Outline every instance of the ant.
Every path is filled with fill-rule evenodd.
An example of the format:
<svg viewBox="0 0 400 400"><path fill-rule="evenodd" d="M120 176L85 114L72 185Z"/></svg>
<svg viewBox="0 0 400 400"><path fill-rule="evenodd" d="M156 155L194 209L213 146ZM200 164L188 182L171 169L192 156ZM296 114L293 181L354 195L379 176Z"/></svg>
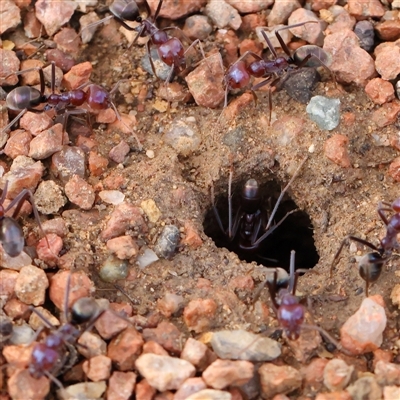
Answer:
<svg viewBox="0 0 400 400"><path fill-rule="evenodd" d="M304 67L311 58L315 59L325 68L333 75L328 67L322 59L327 60L328 56L320 47L313 45L302 46L292 54L279 33L280 31L302 26L309 23L319 23L316 21L308 21L281 28L275 31L275 35L285 53L289 57L278 56L272 44L265 31L261 32L273 56L273 60L265 60L257 54L251 51L247 51L236 61L229 67L225 75L224 81L225 85L225 98L224 107L227 107L227 101L228 91L232 89L239 89L248 86L251 77L262 78L267 78L252 87L251 91L255 100L257 99L254 92L269 83L268 97L269 95L269 122L271 119L272 107L271 90L284 76L294 69L298 69ZM247 66L244 59L250 55L256 59Z"/></svg>
<svg viewBox="0 0 400 400"><path fill-rule="evenodd" d="M255 179L249 179L245 184L242 191L241 196L240 206L233 219L232 204L232 191L231 191L233 172L233 168L230 169L228 188L228 228L224 229L222 221L215 203L214 189L211 185L211 198L212 208L218 225L225 238L229 243L233 243L232 247L237 248L237 253L242 253L246 255L255 253L259 250L261 245L269 235L273 233L285 220L291 214L298 211L298 209L292 210L286 213L282 219L274 224L274 218L283 197L299 173L307 158L305 158L298 167L288 183L281 192L268 219L266 210L262 210L262 204L260 190L258 183Z"/></svg>
<svg viewBox="0 0 400 400"><path fill-rule="evenodd" d="M10 203L7 207L4 207L4 203L7 195L8 181L6 181L0 200L0 241L5 252L5 253L11 257L17 257L22 252L24 245L24 237L22 229L15 219L19 213L25 200L29 200L32 206L35 218L37 221L40 229L44 235L37 208L35 204L32 192L27 189L23 189ZM14 207L16 206L11 217L5 215L6 213ZM47 236L45 236L49 250L50 246L48 242Z"/></svg>
<svg viewBox="0 0 400 400"><path fill-rule="evenodd" d="M304 323L307 309L303 304L301 304L299 299L295 294L299 274L308 271L300 269L295 272L295 252L292 249L290 259L290 275L282 277L278 282L278 274L280 269L276 268L273 273L273 280L267 279L265 282L268 287L274 311L279 323L289 340L298 340L302 329L310 329L318 331L326 339L334 345L340 351L347 355L351 355L351 353L344 349L341 344L322 328L316 325L309 325Z"/></svg>
<svg viewBox="0 0 400 400"><path fill-rule="evenodd" d="M387 202L379 202L377 212L386 227L386 236L380 240L380 246L378 247L366 240L350 235L343 240L332 262L330 270L330 276L332 279L333 269L339 259L339 257L345 244L350 240L357 242L372 249L373 251L362 256L359 262L359 273L361 277L366 283L366 297L369 293L369 284L377 281L381 273L383 266L392 255L393 249L399 248L399 244L397 240L397 234L400 233L400 198L398 198L391 203ZM389 219L384 212L394 212L394 213Z"/></svg>
<svg viewBox="0 0 400 400"><path fill-rule="evenodd" d="M36 67L22 71L16 72L12 74L18 75L34 70L39 72L40 82L40 90L27 86L18 87L12 90L6 97L6 104L9 109L20 112L7 126L2 129L1 133L5 132L13 126L27 111L38 112L43 112L34 108L42 104L46 104L45 110L54 107L57 113L64 113L63 127L65 128L68 116L72 115L85 114L88 116L88 111L84 109L74 109L86 103L92 110L98 111L107 109L112 107L118 120L122 123L122 119L114 103L111 99L121 81L117 81L110 93L103 87L99 85L91 83L86 83L76 89L59 94L55 94L55 63L51 61L51 94L45 96L45 79L42 67ZM140 151L142 146L136 134L128 127L127 127L135 138L138 144ZM87 123L90 125L89 118ZM86 91L82 90L86 87Z"/></svg>
<svg viewBox="0 0 400 400"><path fill-rule="evenodd" d="M140 15L139 9L135 0L114 0L109 9L112 15L88 25L84 29L92 28L97 25L114 18L127 30L138 32L132 43L129 45L129 49L139 38L148 36L150 40L146 43L146 49L153 73L157 76L156 70L151 55L150 48L151 44L156 47L160 59L171 68L165 82L167 84L172 80L173 73L178 74L182 72L186 67L186 60L185 55L193 48L198 45L203 58L206 58L199 38L192 42L178 27L168 27L161 29L157 28L155 24L160 12L164 0L159 0L154 16L151 16L151 10L147 0L144 1L148 16L144 20ZM175 37L168 37L167 31L173 30L181 36L183 40L190 44L185 51L182 41ZM134 21L140 24L137 28L133 28L124 21Z"/></svg>

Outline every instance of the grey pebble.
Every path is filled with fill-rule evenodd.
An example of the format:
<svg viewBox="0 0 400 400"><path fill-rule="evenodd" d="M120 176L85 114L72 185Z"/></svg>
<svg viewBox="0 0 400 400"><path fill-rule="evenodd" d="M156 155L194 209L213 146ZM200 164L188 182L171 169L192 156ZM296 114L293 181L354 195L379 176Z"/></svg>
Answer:
<svg viewBox="0 0 400 400"><path fill-rule="evenodd" d="M165 258L170 258L174 255L175 251L180 239L180 233L179 228L174 225L166 225L158 239L156 244L154 248L154 252L160 257Z"/></svg>
<svg viewBox="0 0 400 400"><path fill-rule="evenodd" d="M333 99L321 96L315 96L311 98L311 99L306 109L308 115L310 119L316 123L320 129L325 130L331 130L335 129L338 125L340 121L340 99Z"/></svg>

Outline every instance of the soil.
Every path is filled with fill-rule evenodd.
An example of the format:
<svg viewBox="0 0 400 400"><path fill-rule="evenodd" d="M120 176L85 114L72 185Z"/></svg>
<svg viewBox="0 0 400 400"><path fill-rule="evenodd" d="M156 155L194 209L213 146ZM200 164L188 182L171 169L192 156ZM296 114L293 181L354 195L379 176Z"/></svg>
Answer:
<svg viewBox="0 0 400 400"><path fill-rule="evenodd" d="M124 181L121 190L126 195L126 201L139 206L144 199L153 199L163 215L155 224L148 221L149 233L137 238L138 245L152 248L166 224L175 224L185 237L185 223L190 221L204 242L199 247L181 246L171 259L161 259L142 270L133 262L129 278L123 282L123 287L133 300L136 314L147 315L157 309L156 302L168 292L181 294L186 302L204 296L198 284L200 278L209 279L213 289L212 296L219 305L210 330L243 328L255 332L262 332L277 325L273 313L265 321L252 303L254 291L228 289L229 282L237 276L252 276L256 286L264 280L265 272L259 263L242 261L233 251L216 246L215 242L226 245L211 211L211 184L214 188L223 223L227 220L227 193L229 172L233 167L234 212L237 207L244 181L255 178L261 186L264 197L263 208L266 213L302 161L307 157L306 162L288 190L282 208L292 200L302 213L295 213L289 223L277 229L275 243L285 244L279 254L268 253L268 248L256 257L277 258L279 262L265 261L266 265L288 264L290 249L295 248L298 254L297 268L312 268L313 273L307 273L298 280L298 292L311 299L312 311L316 323L337 337L341 326L359 307L365 295L365 284L359 275L355 256L368 251L360 245L357 253L351 253L346 245L330 279L330 266L342 240L351 233L377 245L386 232L377 212L379 201L392 201L398 197L398 184L388 175L388 164L399 155L393 147L377 144L374 133L383 138L396 135L398 128L393 125L378 129L371 121L371 114L376 107L359 86L345 86L339 94L329 79L318 84L313 95L335 93L341 102L341 123L334 131L322 131L306 116L306 106L293 100L283 90L273 94L273 117L271 127L268 123L268 98L264 92L259 92L257 105L245 108L230 121L219 121L221 109L211 110L193 104L174 103L168 112L157 111L165 102L155 95L156 89L164 84L142 71L140 64L146 48L137 45L128 51L125 39L109 41L99 33L90 44L83 47L78 61L91 61L94 69L91 80L110 88L120 79L129 79L139 84L132 86L138 91L142 84L147 85L148 95L145 102L145 111L137 113L137 132L146 150L152 150L156 156L151 159L144 152L132 151L122 166L111 163L102 178L89 177L87 182L97 187L108 177ZM69 232L64 239L64 251L81 253L79 268L87 272L96 284L95 296L120 301L123 297L108 284L101 281L97 271L108 255L105 244L99 237L113 208L99 203L90 211L78 211L64 215L68 222ZM382 294L387 307L388 324L381 348L397 354L395 347L398 311L390 301L391 290L400 280L396 271L397 257L393 257L385 265L378 281L370 286L369 294ZM164 142L163 134L173 119L195 117L201 136L201 145L194 154L184 157ZM342 168L326 158L323 147L326 140L337 132L349 137L349 150L352 168ZM94 130L94 137L98 144L98 153L107 157L109 151L123 139L136 149L135 138L119 132L111 132L102 125ZM303 125L297 134L287 144L282 138L282 133L274 128L274 121L290 117L300 118ZM137 108L137 101L129 94L125 96L118 94L116 101L119 110L126 113ZM188 336L198 337L188 330L181 315L169 319ZM206 52L215 46L214 34L204 42ZM267 288L261 292L260 300L271 306ZM344 113L353 113L355 123L345 123ZM307 215L310 220L298 232L296 227ZM297 366L297 361L287 355L287 363ZM307 229L315 244L304 239ZM70 204L65 209L75 209Z"/></svg>

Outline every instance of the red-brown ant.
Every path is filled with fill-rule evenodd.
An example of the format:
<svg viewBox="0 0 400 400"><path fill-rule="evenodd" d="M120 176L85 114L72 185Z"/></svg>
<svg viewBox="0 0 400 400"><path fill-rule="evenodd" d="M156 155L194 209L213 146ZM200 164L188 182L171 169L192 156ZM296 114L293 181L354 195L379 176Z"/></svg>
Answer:
<svg viewBox="0 0 400 400"><path fill-rule="evenodd" d="M235 62L229 67L225 75L225 98L224 107L227 107L227 98L229 90L243 88L249 85L251 77L262 78L267 78L250 88L256 100L254 91L268 84L273 87L288 73L294 69L299 69L306 65L311 58L315 59L330 72L324 61L328 56L320 47L313 45L309 45L301 47L292 54L279 33L280 31L302 26L309 23L317 23L317 21L308 21L281 28L275 31L275 35L287 57L278 56L272 44L265 31L261 32L273 56L273 60L265 60L257 54L251 51L246 52ZM271 120L272 105L271 90L269 90L269 106L270 116L269 120ZM244 59L250 55L256 59L247 66Z"/></svg>
<svg viewBox="0 0 400 400"><path fill-rule="evenodd" d="M299 173L307 158L305 158L298 167L288 183L281 192L268 219L266 210L262 210L261 196L258 183L255 179L249 179L245 184L242 191L240 206L233 219L232 204L232 194L231 190L233 173L232 167L230 171L228 187L228 229L223 228L222 221L215 203L213 185L211 188L211 199L213 211L218 225L228 242L233 243L233 247L236 249L235 252L243 254L254 253L258 251L262 242L280 226L289 215L299 210L296 209L287 212L283 218L274 224L274 218L280 203L292 183Z"/></svg>
<svg viewBox="0 0 400 400"><path fill-rule="evenodd" d="M359 273L361 277L366 283L366 297L369 293L369 284L377 281L381 273L383 266L392 255L392 250L399 248L399 244L397 240L397 234L400 233L400 198L398 198L391 203L385 202L379 203L377 212L386 227L386 236L380 240L380 244L379 248L368 241L351 235L346 237L342 242L332 262L330 270L330 276L332 279L333 269L338 261L342 250L345 244L350 240L357 242L372 249L373 251L362 256L359 262ZM392 212L396 212L388 219L384 212Z"/></svg>
<svg viewBox="0 0 400 400"><path fill-rule="evenodd" d="M45 96L45 81L43 68L37 67L26 70L16 72L15 75L19 75L31 71L35 70L39 72L40 80L40 90L27 86L18 87L12 90L6 97L6 104L9 109L21 112L6 126L2 129L1 133L5 132L15 124L27 111L42 112L42 110L37 110L33 107L46 103L48 108L53 106L58 113L64 113L64 119L63 124L65 129L68 116L71 115L84 114L88 115L88 111L84 109L73 109L86 103L93 111L105 110L111 107L114 111L118 120L122 122L122 119L114 103L111 99L121 81L117 81L110 93L103 87L99 85L91 83L87 83L76 89L65 92L59 94L55 93L55 63L51 61L51 94ZM135 138L140 150L142 146L136 134L128 127L123 123L130 131Z"/></svg>
<svg viewBox="0 0 400 400"><path fill-rule="evenodd" d="M11 257L17 257L22 252L25 243L22 229L15 219L19 213L25 200L29 200L32 206L35 218L37 221L40 229L43 232L37 208L34 201L33 196L31 191L27 189L23 189L10 203L7 207L4 207L4 203L6 198L8 185L8 181L6 181L0 200L0 241L5 252L7 254ZM15 206L11 218L5 214ZM49 249L50 246L45 235Z"/></svg>

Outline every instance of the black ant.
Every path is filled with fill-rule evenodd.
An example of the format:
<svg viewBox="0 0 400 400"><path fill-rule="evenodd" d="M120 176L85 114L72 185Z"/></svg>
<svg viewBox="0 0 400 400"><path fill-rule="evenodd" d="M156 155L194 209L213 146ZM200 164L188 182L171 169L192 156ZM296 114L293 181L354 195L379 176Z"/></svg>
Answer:
<svg viewBox="0 0 400 400"><path fill-rule="evenodd" d="M34 112L43 112L43 110L34 109L41 104L46 104L45 109L54 107L57 112L65 114L63 124L65 130L68 115L86 114L88 117L88 111L84 109L73 109L86 103L91 109L96 111L108 109L112 107L118 120L122 122L121 116L111 98L117 89L120 81L116 83L113 89L109 92L103 87L99 85L91 83L87 83L76 89L58 94L55 93L55 63L51 61L51 94L45 96L45 79L42 67L37 67L26 70L12 73L18 75L34 70L39 72L40 80L40 90L27 86L18 87L12 90L6 97L6 104L9 109L20 112L7 126L2 129L1 133L5 132L15 124L28 110ZM128 128L136 140L140 150L142 146L137 136L132 129Z"/></svg>
<svg viewBox="0 0 400 400"><path fill-rule="evenodd" d="M168 27L161 29L157 28L155 24L160 12L164 0L160 0L154 15L152 17L150 7L146 0L144 2L148 15L144 20L141 16L140 11L135 0L114 0L109 9L112 15L88 25L84 29L91 28L110 19L115 18L122 26L128 30L138 32L132 43L129 46L129 48L141 37L149 36L150 39L146 45L147 52L153 73L157 76L156 70L151 55L150 48L151 44L156 47L160 59L171 68L168 76L165 82L167 83L171 80L173 73L178 74L182 72L186 67L186 60L185 56L191 48L198 45L203 58L205 60L205 55L199 38L192 42L178 27ZM181 40L175 37L168 37L166 31L175 30L190 46L185 50ZM133 28L124 22L126 21L134 21L140 24L137 28Z"/></svg>
<svg viewBox="0 0 400 400"><path fill-rule="evenodd" d="M267 84L270 86L269 95L269 109L270 115L269 120L271 120L272 105L271 90L282 78L286 74L295 69L299 69L306 65L311 58L315 59L332 74L330 70L323 60L328 58L327 54L319 47L314 45L303 46L298 49L292 54L279 33L280 31L302 26L309 23L317 23L317 21L308 21L281 28L275 31L275 35L287 57L278 56L272 44L265 31L261 32L273 56L273 60L265 60L256 53L249 51L245 52L241 57L228 68L224 78L225 86L225 98L224 107L227 107L227 101L228 91L232 89L239 89L248 86L251 77L262 78L267 78L253 86L251 90L255 99L256 97L254 92ZM250 55L256 59L247 66L244 59Z"/></svg>
<svg viewBox="0 0 400 400"><path fill-rule="evenodd" d="M330 276L332 279L333 269L338 261L342 250L345 244L350 240L357 242L372 249L373 251L362 256L359 262L359 273L361 277L366 283L366 297L369 293L369 284L377 281L381 273L383 266L392 255L393 249L399 248L399 244L397 240L397 234L400 233L400 198L398 198L391 203L385 202L379 203L377 211L379 216L385 225L386 227L386 236L380 240L380 244L379 248L368 241L351 235L346 237L342 242L332 262L330 270ZM384 212L392 212L396 212L388 219Z"/></svg>
<svg viewBox="0 0 400 400"><path fill-rule="evenodd" d="M37 220L39 227L44 235L37 208L31 191L27 189L23 189L10 203L7 207L4 207L4 203L7 195L8 181L6 181L0 200L0 241L5 252L5 253L11 257L17 257L22 252L25 243L22 229L15 219L19 213L25 200L29 200L32 206L35 218ZM11 218L5 214L15 206ZM45 237L49 249L50 247L46 235Z"/></svg>
<svg viewBox="0 0 400 400"><path fill-rule="evenodd" d="M247 255L252 254L257 252L264 241L270 235L281 225L290 214L298 211L298 209L292 210L286 213L282 219L274 224L274 218L280 203L292 183L299 173L307 158L305 158L298 167L288 183L281 192L268 219L266 210L262 210L262 201L259 186L255 179L249 179L245 184L242 191L240 206L234 218L232 208L232 193L231 189L233 173L233 169L230 170L228 188L228 228L224 229L222 221L215 203L213 185L211 188L211 199L213 211L218 225L221 231L229 243L233 243L232 247L236 253Z"/></svg>

